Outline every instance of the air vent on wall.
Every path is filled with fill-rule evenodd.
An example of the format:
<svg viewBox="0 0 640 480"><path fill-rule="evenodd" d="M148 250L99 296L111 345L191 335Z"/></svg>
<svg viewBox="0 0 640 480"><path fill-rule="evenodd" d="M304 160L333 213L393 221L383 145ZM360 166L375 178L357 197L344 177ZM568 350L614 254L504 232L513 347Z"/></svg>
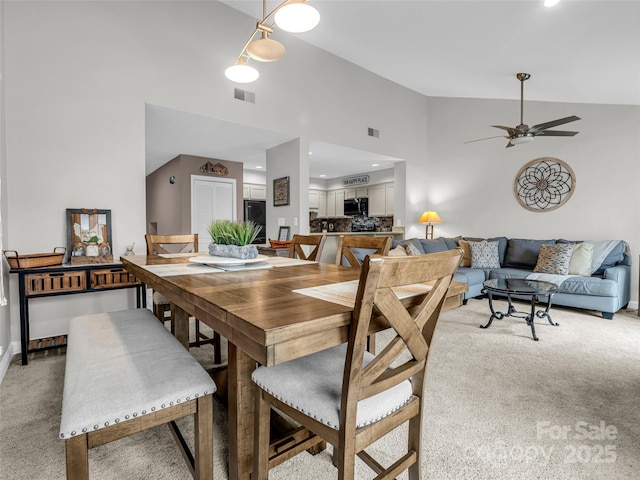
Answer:
<svg viewBox="0 0 640 480"><path fill-rule="evenodd" d="M379 138L380 135L379 130L369 127L368 130L368 135L374 137Z"/></svg>
<svg viewBox="0 0 640 480"><path fill-rule="evenodd" d="M255 93L243 90L238 88L234 88L234 98L239 100L248 102L256 104L255 103Z"/></svg>

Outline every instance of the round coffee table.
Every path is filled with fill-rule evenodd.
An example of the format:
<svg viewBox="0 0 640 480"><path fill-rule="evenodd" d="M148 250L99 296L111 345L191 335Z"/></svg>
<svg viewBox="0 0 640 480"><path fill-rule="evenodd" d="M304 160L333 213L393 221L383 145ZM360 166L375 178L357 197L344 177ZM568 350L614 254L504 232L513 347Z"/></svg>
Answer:
<svg viewBox="0 0 640 480"><path fill-rule="evenodd" d="M491 279L483 283L483 292L488 295L490 309L492 314L487 324L479 326L482 328L488 328L492 323L494 319L502 320L505 317L512 317L523 318L530 327L534 341L538 341L535 331L534 320L536 317L541 318L547 318L548 322L553 326L558 326L559 324L552 321L549 311L551 307L552 299L553 295L557 292L558 286L552 283L543 281L522 279ZM525 297L529 297L531 305L531 312L521 312L516 310L512 303L512 296ZM496 311L493 306L493 295L507 296L508 306L507 312ZM536 310L536 304L546 296L546 302L539 302L545 304L544 310Z"/></svg>

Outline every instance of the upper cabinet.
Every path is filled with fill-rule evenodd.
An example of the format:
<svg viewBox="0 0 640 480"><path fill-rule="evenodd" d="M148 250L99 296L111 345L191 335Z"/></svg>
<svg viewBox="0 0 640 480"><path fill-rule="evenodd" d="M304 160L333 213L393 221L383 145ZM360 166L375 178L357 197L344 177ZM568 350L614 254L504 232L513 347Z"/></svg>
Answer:
<svg viewBox="0 0 640 480"><path fill-rule="evenodd" d="M244 183L243 186L243 198L253 200L266 200L266 185Z"/></svg>
<svg viewBox="0 0 640 480"><path fill-rule="evenodd" d="M317 212L318 216L323 217L327 215L326 211L327 201L327 192L319 190L309 190L309 207L311 211Z"/></svg>
<svg viewBox="0 0 640 480"><path fill-rule="evenodd" d="M384 216L393 215L394 211L394 184L382 184L369 187L369 216Z"/></svg>
<svg viewBox="0 0 640 480"><path fill-rule="evenodd" d="M349 188L344 190L345 195L345 199L366 198L369 196L369 189L366 187L360 187L358 188Z"/></svg>

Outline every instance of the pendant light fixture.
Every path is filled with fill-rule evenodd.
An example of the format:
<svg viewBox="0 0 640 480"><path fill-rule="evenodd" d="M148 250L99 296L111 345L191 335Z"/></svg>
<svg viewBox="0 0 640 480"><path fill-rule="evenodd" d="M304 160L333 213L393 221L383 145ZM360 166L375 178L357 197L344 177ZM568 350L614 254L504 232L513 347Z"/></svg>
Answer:
<svg viewBox="0 0 640 480"><path fill-rule="evenodd" d="M306 0L286 0L267 15L266 8L266 0L263 0L263 20L259 22L238 56L233 66L228 67L225 71L225 75L228 79L238 83L249 83L258 79L259 73L255 68L247 64L249 58L263 62L270 62L278 60L284 56L286 49L280 42L269 38L276 26L287 32L300 33L311 30L318 24L320 16L316 9L308 5ZM267 24L273 16L275 23L270 25ZM255 41L254 37L260 32L260 38Z"/></svg>

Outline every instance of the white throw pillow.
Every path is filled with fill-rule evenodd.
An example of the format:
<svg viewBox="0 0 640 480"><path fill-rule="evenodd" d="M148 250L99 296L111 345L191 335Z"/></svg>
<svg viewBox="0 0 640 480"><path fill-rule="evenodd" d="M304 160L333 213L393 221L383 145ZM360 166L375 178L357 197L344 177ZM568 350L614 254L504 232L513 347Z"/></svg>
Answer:
<svg viewBox="0 0 640 480"><path fill-rule="evenodd" d="M591 267L593 252L593 244L582 242L584 243L577 244L574 249L569 264L569 274L584 276L591 276Z"/></svg>

